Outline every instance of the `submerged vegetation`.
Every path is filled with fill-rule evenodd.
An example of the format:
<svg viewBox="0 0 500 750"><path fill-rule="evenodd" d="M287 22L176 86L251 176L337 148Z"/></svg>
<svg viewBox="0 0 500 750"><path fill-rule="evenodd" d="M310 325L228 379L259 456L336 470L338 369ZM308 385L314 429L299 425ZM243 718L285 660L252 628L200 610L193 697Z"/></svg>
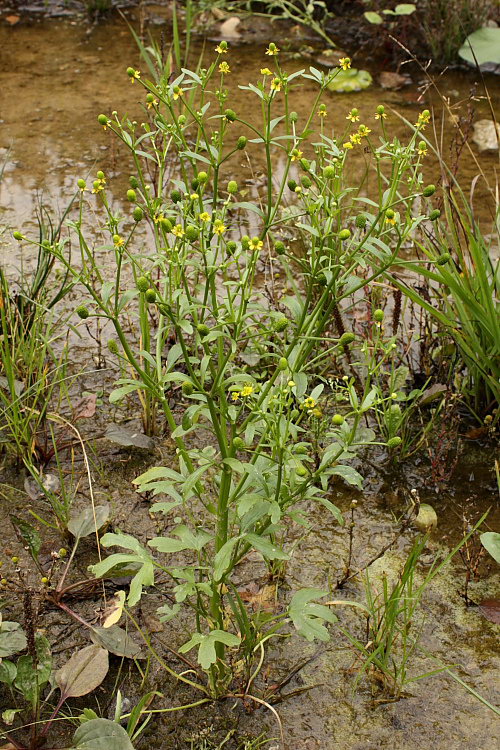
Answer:
<svg viewBox="0 0 500 750"><path fill-rule="evenodd" d="M427 456L435 486L445 486L449 465L444 444L457 423L493 442L499 421L500 331L499 264L495 257L500 211L485 173L481 175L491 201L491 226L478 219L453 169L432 137L432 112L424 106L406 126L405 139L393 135L394 114L381 103L371 112L346 108L341 131L331 127L335 80L354 70L346 54L327 72L310 65L288 72L279 43L270 42L256 64L257 75L234 95L237 62L230 44L220 40L193 66L189 59L190 27L183 45L176 15L172 49L137 39L142 63L125 71L142 100L142 122L116 112L98 114L97 123L119 146L130 173L126 189L103 168L75 181L75 196L58 221L41 205L38 238L18 227L12 236L33 259L15 280L0 266L0 437L5 467L25 467L24 491L34 504L19 513L16 482L0 485L16 535L2 568L0 608L17 620L0 619L0 683L7 689L2 708L9 748L36 750L50 739L58 746L90 749L128 750L150 740L157 718L185 709L224 705L268 709L276 720L278 739L242 736L227 726L217 740L204 730L190 736L190 748L286 748L286 733L275 705L316 687L312 683L283 694L283 688L319 651L273 682L268 669L285 644L344 642L354 656L352 689L367 689L375 704L405 699L409 685L445 672L494 714L500 710L421 644L425 625L422 603L459 551L467 567L466 587L478 573L485 548L498 563L498 533L489 530L487 511L471 521L449 549L432 545L437 516L409 483L397 511L395 536L362 565L355 564L356 516L368 473L403 474L410 458ZM140 457L126 476L140 498L127 522L103 490L108 471L99 454L99 438L84 422L97 416L98 399L108 423L106 437ZM348 549L339 571L305 581L290 571L320 524L346 534ZM60 663L52 635L42 616L57 611L85 634L72 656ZM94 353L99 393L75 394L82 373L72 355L78 340ZM272 11L308 14L312 29L327 5L275 1ZM139 688L130 700L120 692L126 665ZM305 85L315 92L308 113L293 108ZM242 162L250 169L254 191L238 177ZM376 566L395 554L393 574ZM147 531L136 521L146 506ZM78 603L98 598L99 610ZM245 581L266 580L255 591ZM337 500L350 493L346 511ZM110 654L122 661L110 671ZM418 657L432 662L422 670Z"/></svg>

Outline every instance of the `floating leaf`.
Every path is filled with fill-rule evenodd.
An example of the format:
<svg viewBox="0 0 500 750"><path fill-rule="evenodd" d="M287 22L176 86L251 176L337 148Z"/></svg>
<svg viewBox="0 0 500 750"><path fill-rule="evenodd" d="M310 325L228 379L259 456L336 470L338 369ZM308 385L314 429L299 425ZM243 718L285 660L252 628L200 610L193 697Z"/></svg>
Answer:
<svg viewBox="0 0 500 750"><path fill-rule="evenodd" d="M327 88L331 91L338 93L346 93L363 90L369 87L372 83L372 77L368 71L364 70L359 70L355 68L345 70L339 69L332 81L328 84Z"/></svg>
<svg viewBox="0 0 500 750"><path fill-rule="evenodd" d="M500 64L500 28L488 27L482 27L468 36L459 51L460 57L470 64L476 66L476 59L479 66L487 63Z"/></svg>
<svg viewBox="0 0 500 750"><path fill-rule="evenodd" d="M483 546L488 552L495 560L500 565L500 533L496 532L486 532L480 535L480 540Z"/></svg>
<svg viewBox="0 0 500 750"><path fill-rule="evenodd" d="M155 446L154 440L135 429L129 428L113 423L106 428L105 437L112 442L127 447L131 446L148 450L152 450Z"/></svg>
<svg viewBox="0 0 500 750"><path fill-rule="evenodd" d="M0 623L0 659L8 657L25 649L27 644L27 639L19 623L5 621Z"/></svg>
<svg viewBox="0 0 500 750"><path fill-rule="evenodd" d="M91 631L91 638L93 642L115 655L122 657L131 659L144 658L140 647L125 630L116 625L107 628L101 627L93 627Z"/></svg>
<svg viewBox="0 0 500 750"><path fill-rule="evenodd" d="M107 673L109 668L108 651L96 645L91 645L76 652L63 667L58 670L55 675L55 681L61 692L61 696L65 699L72 697L78 697L88 694L101 684Z"/></svg>
<svg viewBox="0 0 500 750"><path fill-rule="evenodd" d="M79 539L95 532L103 526L108 520L110 512L110 505L99 506L87 508L77 516L70 519L68 523L67 528L74 537Z"/></svg>
<svg viewBox="0 0 500 750"><path fill-rule="evenodd" d="M135 750L125 729L115 722L107 719L98 718L87 721L81 726L76 731L73 738L73 747L77 750Z"/></svg>

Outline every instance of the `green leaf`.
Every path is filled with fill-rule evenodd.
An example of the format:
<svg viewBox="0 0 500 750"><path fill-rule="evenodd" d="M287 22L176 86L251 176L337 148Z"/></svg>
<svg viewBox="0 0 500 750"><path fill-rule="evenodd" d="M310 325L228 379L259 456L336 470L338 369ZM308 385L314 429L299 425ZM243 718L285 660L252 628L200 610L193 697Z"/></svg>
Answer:
<svg viewBox="0 0 500 750"><path fill-rule="evenodd" d="M154 565L153 560L146 549L141 546L137 539L129 535L123 534L107 533L101 538L101 543L104 547L115 545L131 550L134 554L119 553L112 555L104 560L91 567L93 574L98 578L103 577L117 565L125 563L139 564L140 566L131 582L128 599L128 605L133 606L140 600L143 586L151 586L154 582Z"/></svg>
<svg viewBox="0 0 500 750"><path fill-rule="evenodd" d="M489 63L500 64L500 28L482 27L468 36L459 51L460 57L472 65L476 65L476 59L478 65Z"/></svg>
<svg viewBox="0 0 500 750"><path fill-rule="evenodd" d="M289 555L283 550L276 545L268 538L263 537L253 533L245 534L245 539L259 552L267 559L272 560L276 559L287 560L289 559Z"/></svg>
<svg viewBox="0 0 500 750"><path fill-rule="evenodd" d="M352 485L356 486L360 489L362 489L363 481L363 477L353 468L349 466L344 465L340 465L332 468L329 472L332 475L336 475L341 477L347 482Z"/></svg>
<svg viewBox="0 0 500 750"><path fill-rule="evenodd" d="M8 685L12 685L16 676L17 670L16 666L13 662L6 660L2 660L0 663L0 682Z"/></svg>
<svg viewBox="0 0 500 750"><path fill-rule="evenodd" d="M61 692L61 699L65 699L72 697L80 697L91 692L102 683L109 669L108 651L96 645L90 645L74 653L66 664L55 673L55 682Z"/></svg>
<svg viewBox="0 0 500 750"><path fill-rule="evenodd" d="M218 642L230 647L234 647L239 646L241 640L239 636L220 630L213 630L208 634L194 633L191 639L178 649L180 653L186 653L194 647L198 645L198 662L204 670L208 670L212 664L216 663L217 659L216 649L215 647Z"/></svg>
<svg viewBox="0 0 500 750"><path fill-rule="evenodd" d="M199 551L213 538L209 533L202 531L195 533L191 531L186 525L180 525L175 528L172 533L179 538L179 540L166 537L158 537L149 541L148 545L156 548L159 552L168 553L176 552L188 549L192 550Z"/></svg>
<svg viewBox="0 0 500 750"><path fill-rule="evenodd" d="M330 501L322 496L318 494L314 499L321 504L331 512L339 524L342 526L344 525L344 519L342 514L339 508Z"/></svg>
<svg viewBox="0 0 500 750"><path fill-rule="evenodd" d="M2 621L0 624L0 659L5 658L25 649L27 645L26 637L20 625L16 622Z"/></svg>
<svg viewBox="0 0 500 750"><path fill-rule="evenodd" d="M322 623L325 622L335 623L337 619L335 615L325 606L314 603L312 600L326 596L328 593L320 589L312 588L299 590L293 597L289 606L289 613L293 623L298 632L311 642L316 639L318 639L325 642L329 640L329 633Z"/></svg>
<svg viewBox="0 0 500 750"><path fill-rule="evenodd" d="M480 535L480 540L483 546L488 552L495 560L500 565L500 533L496 532L486 532Z"/></svg>
<svg viewBox="0 0 500 750"><path fill-rule="evenodd" d="M412 3L404 3L396 5L394 12L397 15L410 15L416 11L416 5Z"/></svg>
<svg viewBox="0 0 500 750"><path fill-rule="evenodd" d="M339 69L332 81L327 86L328 90L338 93L346 93L363 90L369 87L372 83L372 77L368 71L351 68L352 69L345 70Z"/></svg>
<svg viewBox="0 0 500 750"><path fill-rule="evenodd" d="M383 19L381 15L379 13L375 12L367 11L369 12L364 12L364 16L369 23L373 24L378 25L383 23Z"/></svg>
<svg viewBox="0 0 500 750"><path fill-rule="evenodd" d="M115 722L107 719L98 718L87 721L78 728L73 737L73 747L77 750L135 750L125 729Z"/></svg>
<svg viewBox="0 0 500 750"><path fill-rule="evenodd" d="M67 525L68 530L77 539L87 536L101 528L109 520L110 508L109 504L101 506L91 507L86 509L77 516L70 519Z"/></svg>

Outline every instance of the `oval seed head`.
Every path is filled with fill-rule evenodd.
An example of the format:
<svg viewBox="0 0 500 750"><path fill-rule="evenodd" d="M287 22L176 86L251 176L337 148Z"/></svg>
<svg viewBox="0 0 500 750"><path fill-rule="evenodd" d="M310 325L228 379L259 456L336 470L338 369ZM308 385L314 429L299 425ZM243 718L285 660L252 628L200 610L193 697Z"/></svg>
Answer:
<svg viewBox="0 0 500 750"><path fill-rule="evenodd" d="M437 265L444 265L450 261L451 257L450 253L446 253L448 252L442 254L438 257L436 261Z"/></svg>
<svg viewBox="0 0 500 750"><path fill-rule="evenodd" d="M288 361L285 357L281 357L279 360L278 364L278 368L280 371L284 371L288 369Z"/></svg>
<svg viewBox="0 0 500 750"><path fill-rule="evenodd" d="M367 221L367 217L362 214L358 214L360 215L356 216L355 223L356 227L361 229L365 228Z"/></svg>
<svg viewBox="0 0 500 750"><path fill-rule="evenodd" d="M276 332L280 333L284 331L285 331L289 324L289 320L285 317L283 316L276 321L274 327Z"/></svg>
<svg viewBox="0 0 500 750"><path fill-rule="evenodd" d="M180 202L182 198L181 194L179 190L176 189L172 191L170 195L171 199L174 203L176 203Z"/></svg>
<svg viewBox="0 0 500 750"><path fill-rule="evenodd" d="M194 242L198 239L199 235L199 230L196 226L192 225L188 225L190 226L187 226L185 231L185 235L188 241L193 242Z"/></svg>
<svg viewBox="0 0 500 750"><path fill-rule="evenodd" d="M203 171L202 171L198 173L197 178L199 184L205 184L208 180L208 176L207 172Z"/></svg>
<svg viewBox="0 0 500 750"><path fill-rule="evenodd" d="M281 241L277 241L274 245L274 249L277 255L281 255L285 254L286 250L285 244Z"/></svg>
<svg viewBox="0 0 500 750"><path fill-rule="evenodd" d="M131 188L136 189L140 186L136 177L131 175L129 178L129 184Z"/></svg>
<svg viewBox="0 0 500 750"><path fill-rule="evenodd" d="M59 556L62 558L66 557L67 555L67 550L64 548L60 548L58 552Z"/></svg>
<svg viewBox="0 0 500 750"><path fill-rule="evenodd" d="M116 354L115 355L119 353L118 345L115 339L109 339L107 344L109 352L112 354Z"/></svg>
<svg viewBox="0 0 500 750"><path fill-rule="evenodd" d="M226 245L226 250L228 254L229 255L233 255L234 253L237 249L237 243L234 241L228 241Z"/></svg>
<svg viewBox="0 0 500 750"><path fill-rule="evenodd" d="M22 241L24 238L22 234L18 231L15 231L13 234L13 238L18 241Z"/></svg>
<svg viewBox="0 0 500 750"><path fill-rule="evenodd" d="M183 394L187 396L191 395L194 391L194 386L192 382L190 381L184 381L181 387Z"/></svg>
<svg viewBox="0 0 500 750"><path fill-rule="evenodd" d="M245 235L241 237L241 241L242 247L244 250L248 250L250 246L250 237L247 235Z"/></svg>
<svg viewBox="0 0 500 750"><path fill-rule="evenodd" d="M329 165L323 168L323 176L327 179L332 179L335 177L336 173L335 167Z"/></svg>
<svg viewBox="0 0 500 750"><path fill-rule="evenodd" d="M387 447L391 449L398 447L402 442L402 438L398 436L397 436L390 438L387 442Z"/></svg>
<svg viewBox="0 0 500 750"><path fill-rule="evenodd" d="M238 150L242 150L246 148L247 142L247 138L244 136L240 136L237 141L237 148Z"/></svg>
<svg viewBox="0 0 500 750"><path fill-rule="evenodd" d="M373 313L373 320L377 322L382 322L384 319L384 311L381 309L376 309Z"/></svg>
<svg viewBox="0 0 500 750"><path fill-rule="evenodd" d="M144 216L144 214L143 210L140 206L136 206L134 209L133 214L133 218L135 222L138 222L142 220Z"/></svg>
<svg viewBox="0 0 500 750"><path fill-rule="evenodd" d="M157 294L155 289L154 288L150 288L146 290L145 294L145 298L147 302L151 304L155 302Z"/></svg>
<svg viewBox="0 0 500 750"><path fill-rule="evenodd" d="M346 332L340 337L339 342L340 346L344 346L348 345L354 341L356 337L354 333L350 332Z"/></svg>
<svg viewBox="0 0 500 750"><path fill-rule="evenodd" d="M312 184L312 182L308 176L306 175L305 175L301 177L301 182L302 186L306 189L310 188Z"/></svg>
<svg viewBox="0 0 500 750"><path fill-rule="evenodd" d="M432 211L429 216L430 221L436 221L441 215L441 211L438 209L436 209Z"/></svg>
<svg viewBox="0 0 500 750"><path fill-rule="evenodd" d="M128 189L127 192L126 196L128 201L131 202L135 202L136 200L136 193L134 189Z"/></svg>
<svg viewBox="0 0 500 750"><path fill-rule="evenodd" d="M234 110L230 109L226 109L224 113L224 116L228 122L235 122L237 116Z"/></svg>
<svg viewBox="0 0 500 750"><path fill-rule="evenodd" d="M210 331L209 327L205 324L201 323L197 325L197 330L201 337L203 338L208 335Z"/></svg>
<svg viewBox="0 0 500 750"><path fill-rule="evenodd" d="M244 441L241 437L238 436L233 439L233 447L238 451L245 449L246 445Z"/></svg>
<svg viewBox="0 0 500 750"><path fill-rule="evenodd" d="M349 239L351 237L351 233L349 229L343 229L339 232L338 236L341 241L345 241Z"/></svg>
<svg viewBox="0 0 500 750"><path fill-rule="evenodd" d="M228 182L227 189L228 193L233 194L237 193L238 191L238 183L234 180L232 180Z"/></svg>
<svg viewBox="0 0 500 750"><path fill-rule="evenodd" d="M159 222L163 230L167 232L171 232L172 230L172 225L171 221L167 218L166 217L162 217Z"/></svg>
<svg viewBox="0 0 500 750"><path fill-rule="evenodd" d="M336 414L332 416L332 421L334 425L338 426L342 425L344 421L344 417L340 414Z"/></svg>
<svg viewBox="0 0 500 750"><path fill-rule="evenodd" d="M293 192L295 192L295 190L297 187L298 186L296 181L294 179L290 179L287 181L287 185L289 189Z"/></svg>
<svg viewBox="0 0 500 750"><path fill-rule="evenodd" d="M82 319L84 320L88 318L90 314L90 313L87 307L83 305L79 305L75 310L76 314Z"/></svg>
<svg viewBox="0 0 500 750"><path fill-rule="evenodd" d="M103 171L101 170L99 170L96 175L99 180L103 180L105 179L105 175Z"/></svg>
<svg viewBox="0 0 500 750"><path fill-rule="evenodd" d="M104 114L99 114L97 119L99 124L103 126L106 126L108 123L108 117Z"/></svg>
<svg viewBox="0 0 500 750"><path fill-rule="evenodd" d="M80 190L84 190L86 186L86 184L85 180L81 179L80 178L77 182L77 185Z"/></svg>
<svg viewBox="0 0 500 750"><path fill-rule="evenodd" d="M147 278L143 276L142 276L137 279L137 280L136 284L139 291L144 293L151 287Z"/></svg>
<svg viewBox="0 0 500 750"><path fill-rule="evenodd" d="M426 186L422 192L423 196L426 197L431 197L436 191L436 186L433 184L429 184L431 185Z"/></svg>

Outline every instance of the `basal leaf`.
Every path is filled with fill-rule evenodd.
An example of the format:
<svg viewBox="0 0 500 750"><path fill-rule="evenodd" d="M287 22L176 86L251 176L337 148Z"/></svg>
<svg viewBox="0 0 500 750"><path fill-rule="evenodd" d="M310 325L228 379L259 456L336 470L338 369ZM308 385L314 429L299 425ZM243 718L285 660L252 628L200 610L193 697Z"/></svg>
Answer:
<svg viewBox="0 0 500 750"><path fill-rule="evenodd" d="M101 684L107 673L109 668L108 651L96 645L91 645L74 653L67 663L56 672L55 681L61 692L61 697L65 699L72 697L78 697L88 694Z"/></svg>

